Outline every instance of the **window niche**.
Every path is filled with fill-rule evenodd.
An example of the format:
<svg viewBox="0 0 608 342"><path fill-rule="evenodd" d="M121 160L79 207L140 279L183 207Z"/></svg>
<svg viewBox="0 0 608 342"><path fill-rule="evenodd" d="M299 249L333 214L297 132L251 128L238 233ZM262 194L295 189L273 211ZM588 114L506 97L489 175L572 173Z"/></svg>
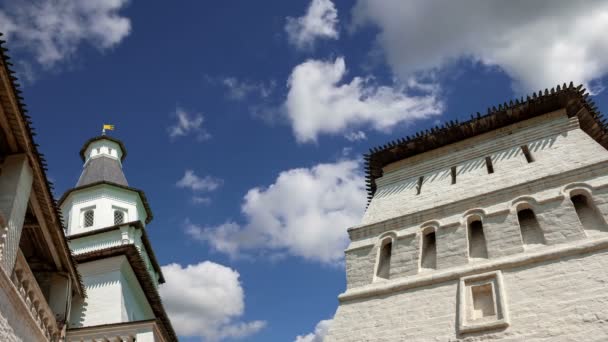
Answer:
<svg viewBox="0 0 608 342"><path fill-rule="evenodd" d="M501 271L496 271L488 273L470 276L461 278L459 283L458 298L458 330L460 334L479 331L506 328L509 324L509 320L507 306L505 299L504 289Z"/></svg>
<svg viewBox="0 0 608 342"><path fill-rule="evenodd" d="M520 228L521 235L524 246L537 245L542 245L546 244L543 232L541 228L537 218L534 212L531 208L527 207L520 207L517 212L517 216Z"/></svg>
<svg viewBox="0 0 608 342"><path fill-rule="evenodd" d="M390 279L390 272L391 260L393 244L393 240L391 237L387 237L382 240L380 245L380 249L378 254L378 258L376 274L376 278L386 279Z"/></svg>
<svg viewBox="0 0 608 342"><path fill-rule="evenodd" d="M488 254L487 250L486 241L483 224L480 217L474 216L476 217L470 217L468 221L467 231L468 243L469 259L477 259L488 258Z"/></svg>
<svg viewBox="0 0 608 342"><path fill-rule="evenodd" d="M421 236L421 247L420 266L421 270L430 269L437 269L437 258L436 235L436 230L433 228L428 228L423 230Z"/></svg>
<svg viewBox="0 0 608 342"><path fill-rule="evenodd" d="M590 195L581 193L571 194L570 200L573 204L579 220L586 231L597 232L604 232L608 231L608 227L604 218L595 205Z"/></svg>
<svg viewBox="0 0 608 342"><path fill-rule="evenodd" d="M485 157L485 163L487 170L488 174L492 174L494 173L494 169L493 162L491 157Z"/></svg>
<svg viewBox="0 0 608 342"><path fill-rule="evenodd" d="M535 161L527 145L522 145L520 148L527 162L527 163L531 163Z"/></svg>

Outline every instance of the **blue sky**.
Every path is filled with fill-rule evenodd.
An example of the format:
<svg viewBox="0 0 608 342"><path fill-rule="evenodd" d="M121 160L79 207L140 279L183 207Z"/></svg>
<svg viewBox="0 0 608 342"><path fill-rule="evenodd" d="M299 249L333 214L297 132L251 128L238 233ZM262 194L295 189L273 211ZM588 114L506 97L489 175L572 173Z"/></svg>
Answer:
<svg viewBox="0 0 608 342"><path fill-rule="evenodd" d="M342 252L348 242L345 229L358 223L366 206L361 155L370 148L452 119L467 119L470 114L519 96L570 81L587 85L602 112L608 112L608 97L603 89L608 71L608 8L605 2L589 1L585 7L567 1L501 4L472 1L454 6L437 1L239 1L183 1L175 2L108 0L81 2L74 0L38 0L26 2L0 2L0 31L4 32L24 87L25 99L38 134L37 140L49 163L49 177L55 182L58 196L75 184L82 167L78 152L84 141L99 134L103 122L117 125L112 135L122 140L129 150L124 169L131 185L145 190L156 218L147 228L168 282L161 290L168 311L183 341L319 341L329 322L337 307L337 295L346 289Z"/></svg>

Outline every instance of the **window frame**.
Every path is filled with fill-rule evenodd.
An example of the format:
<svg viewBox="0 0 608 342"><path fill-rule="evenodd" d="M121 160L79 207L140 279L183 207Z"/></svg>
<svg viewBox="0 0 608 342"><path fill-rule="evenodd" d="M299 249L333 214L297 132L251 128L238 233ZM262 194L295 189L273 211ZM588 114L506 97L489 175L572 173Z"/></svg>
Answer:
<svg viewBox="0 0 608 342"><path fill-rule="evenodd" d="M95 207L89 207L87 208L83 208L81 211L81 228L90 228L95 226ZM91 213L92 216L90 225L87 225L87 213Z"/></svg>
<svg viewBox="0 0 608 342"><path fill-rule="evenodd" d="M488 330L504 329L510 325L510 320L505 292L504 282L501 270L499 270L497 271L474 275L460 278L458 290L458 333L463 334ZM470 319L469 314L474 302L473 291L473 287L485 286L491 284L493 304L495 310L494 315L488 317L476 319ZM495 319L490 318L495 317Z"/></svg>

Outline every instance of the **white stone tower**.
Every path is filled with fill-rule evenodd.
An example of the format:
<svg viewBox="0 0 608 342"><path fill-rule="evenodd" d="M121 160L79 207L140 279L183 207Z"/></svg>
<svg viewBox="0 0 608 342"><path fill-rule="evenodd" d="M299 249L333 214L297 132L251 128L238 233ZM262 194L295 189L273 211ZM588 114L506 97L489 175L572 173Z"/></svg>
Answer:
<svg viewBox="0 0 608 342"><path fill-rule="evenodd" d="M474 115L465 123L452 122L372 150L366 157L370 201L361 225L348 229L351 242L346 251L347 290L339 296L339 306L325 341L474 341L497 340L520 341L608 341L608 223L608 128L583 89L565 85L489 109L487 115Z"/></svg>
<svg viewBox="0 0 608 342"><path fill-rule="evenodd" d="M78 269L82 275L87 294L86 298L73 303L69 322L68 341L95 341L107 339L113 341L177 341L175 334L161 302L157 289L159 284L165 281L147 236L145 226L153 217L144 192L129 186L122 170L122 163L128 153L120 140L104 135L88 140L79 152L84 162L84 168L76 186L65 193L59 201L64 216L69 242L78 263Z"/></svg>

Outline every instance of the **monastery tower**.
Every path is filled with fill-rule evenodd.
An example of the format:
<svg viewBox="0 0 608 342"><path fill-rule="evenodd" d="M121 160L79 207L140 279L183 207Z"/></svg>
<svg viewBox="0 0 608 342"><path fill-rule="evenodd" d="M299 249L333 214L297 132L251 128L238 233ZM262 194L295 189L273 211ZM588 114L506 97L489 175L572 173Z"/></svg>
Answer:
<svg viewBox="0 0 608 342"><path fill-rule="evenodd" d="M489 109L487 115L474 115L464 123L452 122L372 150L366 157L369 203L361 224L348 230L351 242L346 251L347 290L338 297L340 303L326 341L474 341L497 340L520 341L608 341L608 223L608 129L583 88L565 85Z"/></svg>
<svg viewBox="0 0 608 342"><path fill-rule="evenodd" d="M127 154L125 147L120 140L104 135L88 140L79 152L85 166L75 187L67 191L59 201L64 218L70 246L75 256L86 290L86 298L73 301L69 322L68 341L130 341L145 342L178 340L162 305L157 288L165 280L148 239L145 226L151 221L153 216L144 192L130 186L122 170L122 164Z"/></svg>

